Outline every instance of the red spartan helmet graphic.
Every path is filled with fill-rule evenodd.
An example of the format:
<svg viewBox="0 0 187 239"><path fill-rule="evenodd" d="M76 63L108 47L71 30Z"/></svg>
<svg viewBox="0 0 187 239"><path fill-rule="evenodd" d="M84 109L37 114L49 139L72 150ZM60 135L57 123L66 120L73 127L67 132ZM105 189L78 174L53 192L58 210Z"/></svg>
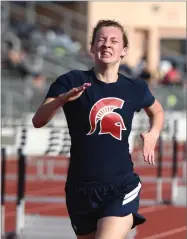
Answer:
<svg viewBox="0 0 187 239"><path fill-rule="evenodd" d="M107 98L104 98L96 102L93 106L90 112L89 118L90 124L90 130L88 134L86 135L90 135L94 133L96 129L98 121L100 121L100 130L99 134L109 134L115 138L119 140L121 140L122 134L121 136L122 130L126 130L122 117L117 113L112 111L118 108L122 109L124 102L124 101L118 98L110 97Z"/></svg>

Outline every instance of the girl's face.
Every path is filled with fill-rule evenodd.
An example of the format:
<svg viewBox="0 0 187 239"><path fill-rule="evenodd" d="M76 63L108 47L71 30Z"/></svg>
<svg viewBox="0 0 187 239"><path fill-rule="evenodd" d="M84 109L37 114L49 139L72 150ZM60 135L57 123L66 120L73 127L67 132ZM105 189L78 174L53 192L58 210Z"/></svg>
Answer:
<svg viewBox="0 0 187 239"><path fill-rule="evenodd" d="M122 58L126 55L127 48L124 47L123 36L123 35L120 29L116 27L110 26L108 27L103 27L96 33L96 37L94 43L91 47L91 51L94 55L96 64L114 64L120 62Z"/></svg>

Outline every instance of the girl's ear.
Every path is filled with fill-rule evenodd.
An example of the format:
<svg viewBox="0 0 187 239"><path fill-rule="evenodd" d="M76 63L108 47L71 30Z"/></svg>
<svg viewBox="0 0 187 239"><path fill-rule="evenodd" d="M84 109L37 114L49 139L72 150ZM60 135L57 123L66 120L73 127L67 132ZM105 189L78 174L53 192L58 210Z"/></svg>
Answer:
<svg viewBox="0 0 187 239"><path fill-rule="evenodd" d="M127 47L123 48L123 53L122 51L121 57L122 59L125 55L126 57L127 51Z"/></svg>

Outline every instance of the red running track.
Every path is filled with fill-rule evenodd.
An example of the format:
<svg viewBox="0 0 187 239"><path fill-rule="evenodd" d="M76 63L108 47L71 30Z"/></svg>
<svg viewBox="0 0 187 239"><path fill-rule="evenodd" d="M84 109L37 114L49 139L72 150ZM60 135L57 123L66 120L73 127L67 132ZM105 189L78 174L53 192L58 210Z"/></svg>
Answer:
<svg viewBox="0 0 187 239"><path fill-rule="evenodd" d="M187 230L186 223L186 209L183 207L178 207L162 205L157 206L141 207L139 212L147 218L147 222L137 228L137 234L136 239L185 239ZM39 196L64 196L64 182L60 181L46 180L36 179L36 181L26 181L26 195ZM68 216L67 210L65 204L61 203L30 203L26 202L26 214L36 214L52 216ZM15 203L6 203L6 231L10 231L15 230L15 211L16 207ZM156 183L144 183L141 194L141 199L154 199L156 195ZM6 195L16 195L16 180L6 180ZM156 168L137 168L136 170L140 176L156 176ZM8 161L7 168L7 173L16 173L17 161ZM163 190L165 198L170 198L171 189L169 184L163 184ZM33 166L27 166L27 173L34 175L36 172L36 168ZM55 173L67 173L67 166L55 169ZM170 173L170 169L164 169L164 175L169 177ZM180 168L179 173L180 177L182 172Z"/></svg>

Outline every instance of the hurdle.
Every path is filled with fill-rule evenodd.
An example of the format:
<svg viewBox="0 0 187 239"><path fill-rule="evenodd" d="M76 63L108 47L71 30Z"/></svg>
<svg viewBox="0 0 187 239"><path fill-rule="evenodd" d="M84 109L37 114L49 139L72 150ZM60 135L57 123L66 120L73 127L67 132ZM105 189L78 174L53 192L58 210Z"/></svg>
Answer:
<svg viewBox="0 0 187 239"><path fill-rule="evenodd" d="M183 147L184 147L183 150L183 168L182 166L183 172L182 170L183 178L183 183L186 184L187 184L187 174L186 176L187 172L187 147L186 142Z"/></svg>
<svg viewBox="0 0 187 239"><path fill-rule="evenodd" d="M173 204L177 201L176 200L178 193L178 179L177 175L178 171L178 156L177 158L178 154L177 155L178 151L178 143L177 139L178 127L178 121L176 120L174 121L173 136L173 157L172 162L173 160L172 169L172 180L171 184L172 188L171 195L171 204Z"/></svg>
<svg viewBox="0 0 187 239"><path fill-rule="evenodd" d="M5 148L2 148L1 151L1 237L3 238L5 231L5 203L4 205L5 201L5 183L6 167L6 155Z"/></svg>
<svg viewBox="0 0 187 239"><path fill-rule="evenodd" d="M163 141L162 136L161 134L158 140L158 160L157 173L156 190L156 201L159 205L162 201L162 185L163 181L162 178L163 156Z"/></svg>
<svg viewBox="0 0 187 239"><path fill-rule="evenodd" d="M71 239L74 237L74 233L71 227L70 219L62 217L33 215L31 214L26 215L25 208L25 202L27 197L25 195L25 190L26 168L26 161L28 157L23 150L19 148L17 151L17 164L18 168L17 173L18 175L16 183L17 185L16 199L15 222L15 230L6 232L4 228L6 223L3 224L3 232L1 229L1 239L20 239L27 238L29 239L34 238L49 239L55 237L56 239L60 239L64 234L66 239ZM4 204L6 200L5 194L5 190L6 172L5 167L7 164L7 150L8 149L4 148L0 150L2 154L1 166L2 172L1 176L3 187L1 193L1 205L5 205ZM5 222L5 213L1 212L1 218L2 218L1 222ZM53 226L54 230L50 230Z"/></svg>
<svg viewBox="0 0 187 239"><path fill-rule="evenodd" d="M157 176L156 196L156 202L159 204L163 203L164 204L169 204L167 205L175 204L178 194L178 148L178 142L177 138L178 130L178 122L176 119L173 123L173 132L171 144L172 144L172 159L171 178L171 196L169 200L167 200L163 199L162 194L163 186L162 188L163 182L163 173L162 175L163 169L163 142L162 135L160 135L158 142L158 157Z"/></svg>
<svg viewBox="0 0 187 239"><path fill-rule="evenodd" d="M26 158L22 151L22 149L18 149L17 154L18 152L18 172L17 191L16 212L16 227L15 232L5 232L5 194L6 174L6 161L7 159L6 148L2 148L1 151L2 158L1 161L1 182L2 186L1 195L1 229L2 227L1 234L1 238L6 239L14 239L19 238L22 233L24 229L24 225L25 219L24 217L25 213L25 194L25 187L26 165L25 160Z"/></svg>
<svg viewBox="0 0 187 239"><path fill-rule="evenodd" d="M16 217L16 235L18 235L18 236L23 232L24 228L25 218L24 219L25 211L25 186L26 168L26 162L25 164L26 157L23 153L22 149L18 149L18 175L17 194L17 198Z"/></svg>
<svg viewBox="0 0 187 239"><path fill-rule="evenodd" d="M43 129L38 130L28 125L22 125L18 127L17 131L16 144L16 148L20 148L24 149L24 151L28 156L28 162L36 165L37 172L36 176L40 179L44 179L51 178L55 177L54 172L54 167L57 162L51 158L62 155L67 158L69 157L69 153L71 144L68 127L64 121L61 127L52 125ZM37 139L41 136L41 142L43 142L41 146L36 151L36 147L38 147L38 143L33 146L32 139ZM58 162L59 166L61 163L63 166L63 162ZM47 159L43 160L42 156L47 158ZM31 161L29 159L32 157ZM50 157L49 161L48 157Z"/></svg>

